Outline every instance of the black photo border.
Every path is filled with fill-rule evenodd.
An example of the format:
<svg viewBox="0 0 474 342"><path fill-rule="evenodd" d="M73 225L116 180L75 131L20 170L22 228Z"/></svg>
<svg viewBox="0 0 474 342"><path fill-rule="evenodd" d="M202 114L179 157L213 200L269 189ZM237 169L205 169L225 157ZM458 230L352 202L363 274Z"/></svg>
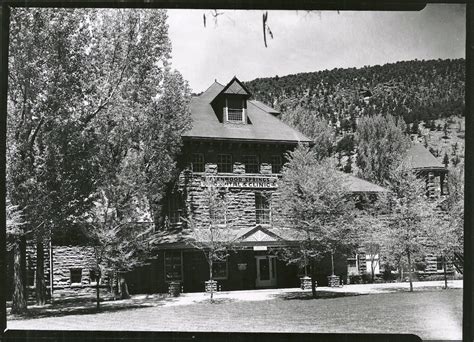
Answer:
<svg viewBox="0 0 474 342"><path fill-rule="evenodd" d="M244 333L190 332L135 332L113 331L43 331L11 330L7 329L6 304L6 190L6 148L9 24L11 7L50 7L85 8L89 7L102 8L156 8L179 9L223 9L286 10L353 10L398 11L421 10L428 3L466 3L466 43L465 128L466 132L465 139L465 205L464 238L463 314L463 341L474 341L473 299L472 286L474 278L473 262L474 212L468 209L474 208L474 133L474 74L474 0L463 0L459 1L445 0L422 1L418 0L270 0L87 0L2 0L0 11L0 226L0 341L15 341L19 340L38 341L84 341L88 340L99 341L123 340L172 341L286 341L403 341L419 341L419 337L412 335L382 334L362 334L274 333Z"/></svg>

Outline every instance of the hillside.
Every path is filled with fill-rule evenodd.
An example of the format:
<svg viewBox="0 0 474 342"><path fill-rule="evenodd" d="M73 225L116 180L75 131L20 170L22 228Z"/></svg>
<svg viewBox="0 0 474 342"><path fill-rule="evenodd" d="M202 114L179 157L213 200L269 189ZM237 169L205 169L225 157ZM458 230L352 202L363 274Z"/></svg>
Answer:
<svg viewBox="0 0 474 342"><path fill-rule="evenodd" d="M408 125L407 132L419 132L411 137L420 141L441 161L448 155L450 165L462 163L464 158L464 131L465 61L461 59L453 60L406 61L383 65L360 68L338 69L267 78L260 78L245 83L255 98L279 110L281 119L310 137L315 138L321 133L320 119L324 119L331 122L336 134L336 143L356 130L358 117L369 115L388 114L403 118ZM349 148L335 149L333 154L341 168L346 167L348 172L356 170L355 156L358 147L349 144Z"/></svg>
<svg viewBox="0 0 474 342"><path fill-rule="evenodd" d="M359 116L383 113L403 117L407 123L424 120L432 120L452 116L464 116L464 95L465 63L463 59L450 60L406 61L389 64L359 68L337 69L268 78L261 78L245 83L255 98L278 109L284 114L301 107L317 116L334 122L353 119Z"/></svg>

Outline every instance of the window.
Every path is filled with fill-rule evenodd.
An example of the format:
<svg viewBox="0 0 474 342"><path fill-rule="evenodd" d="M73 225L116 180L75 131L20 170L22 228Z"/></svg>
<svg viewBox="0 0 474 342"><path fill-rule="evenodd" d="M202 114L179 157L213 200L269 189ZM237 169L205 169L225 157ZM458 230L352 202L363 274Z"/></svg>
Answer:
<svg viewBox="0 0 474 342"><path fill-rule="evenodd" d="M204 155L201 153L194 153L192 159L192 171L195 172L204 172L205 170Z"/></svg>
<svg viewBox="0 0 474 342"><path fill-rule="evenodd" d="M348 258L347 261L348 267L355 268L357 267L357 262L355 258Z"/></svg>
<svg viewBox="0 0 474 342"><path fill-rule="evenodd" d="M227 117L227 121L234 122L240 122L240 123L244 122L244 110L243 99L239 97L233 98L235 97L228 97L227 99L226 97Z"/></svg>
<svg viewBox="0 0 474 342"><path fill-rule="evenodd" d="M437 265L437 270L439 271L443 270L443 258L441 257L437 257L436 261Z"/></svg>
<svg viewBox="0 0 474 342"><path fill-rule="evenodd" d="M182 281L182 252L165 252L164 264L165 268L165 281Z"/></svg>
<svg viewBox="0 0 474 342"><path fill-rule="evenodd" d="M280 155L273 155L272 157L271 155L271 159L272 173L276 174L281 172L282 164L282 159Z"/></svg>
<svg viewBox="0 0 474 342"><path fill-rule="evenodd" d="M212 224L222 225L226 225L226 220L227 208L225 194L223 193L219 193L219 195L216 199L215 203L214 204L209 206L209 216L211 220Z"/></svg>
<svg viewBox="0 0 474 342"><path fill-rule="evenodd" d="M255 155L248 155L241 157L243 158L243 162L245 166L245 172L248 173L259 173L259 164L258 157Z"/></svg>
<svg viewBox="0 0 474 342"><path fill-rule="evenodd" d="M27 286L35 286L35 278L36 274L35 270L32 265L29 265L28 269L27 267Z"/></svg>
<svg viewBox="0 0 474 342"><path fill-rule="evenodd" d="M259 193L255 193L256 211L256 223L259 224L270 224L270 196L269 194Z"/></svg>
<svg viewBox="0 0 474 342"><path fill-rule="evenodd" d="M227 260L223 261L214 261L213 264L213 278L216 279L227 279L228 275L228 265Z"/></svg>
<svg viewBox="0 0 474 342"><path fill-rule="evenodd" d="M240 109L228 108L228 121L232 121L241 122L243 121L243 109Z"/></svg>
<svg viewBox="0 0 474 342"><path fill-rule="evenodd" d="M232 156L229 154L220 154L218 155L217 156L217 164L218 172L221 173L232 173L233 171Z"/></svg>
<svg viewBox="0 0 474 342"><path fill-rule="evenodd" d="M168 216L169 218L169 222L172 224L177 224L181 222L182 212L181 197L179 193L173 193L169 198L168 206L169 210Z"/></svg>
<svg viewBox="0 0 474 342"><path fill-rule="evenodd" d="M79 285L82 281L82 268L73 268L75 269L70 269L70 282L71 284L75 283L79 283Z"/></svg>
<svg viewBox="0 0 474 342"><path fill-rule="evenodd" d="M93 269L92 269L90 270L89 271L89 283L97 283L98 279L98 271Z"/></svg>

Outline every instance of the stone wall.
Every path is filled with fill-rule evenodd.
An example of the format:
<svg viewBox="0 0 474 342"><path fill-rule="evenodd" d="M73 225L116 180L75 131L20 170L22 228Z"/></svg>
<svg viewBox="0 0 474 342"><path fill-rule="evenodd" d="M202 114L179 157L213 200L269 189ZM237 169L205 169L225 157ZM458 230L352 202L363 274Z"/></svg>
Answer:
<svg viewBox="0 0 474 342"><path fill-rule="evenodd" d="M276 219L276 214L280 212L278 202L278 192L276 188L236 188L230 187L223 189L222 193L227 203L227 209L226 222L233 227L238 229L255 227L256 223L256 193L263 193L270 197L270 205L271 217ZM208 163L204 174L195 174L182 177L181 188L183 192L186 210L188 210L193 222L198 225L204 225L209 218L209 212L208 199L205 193L205 186L204 185L206 177L212 176L217 174L217 165ZM234 163L234 174L238 175L243 173L241 164ZM272 166L266 165L262 165L262 169L268 173ZM266 177L263 173L261 177Z"/></svg>
<svg viewBox="0 0 474 342"><path fill-rule="evenodd" d="M90 276L95 264L93 250L91 247L77 246L53 246L52 250L53 262L53 297L74 295L75 296L95 296L95 282L91 281ZM29 298L33 301L35 296L36 276L36 247L32 241L26 248L26 284L29 290ZM48 295L50 297L50 281L51 277L50 268L50 253L49 244L44 243L44 277ZM7 296L10 298L12 286L11 282L13 278L12 269L11 255L8 256L9 263L7 279L9 279L8 291ZM71 269L81 269L81 281L77 283L71 283ZM105 276L101 281L101 291L105 293L107 290L107 280Z"/></svg>
<svg viewBox="0 0 474 342"><path fill-rule="evenodd" d="M90 271L95 269L95 264L93 248L84 246L55 246L53 249L53 288L54 290L72 287L78 289L91 286ZM72 284L71 281L71 269L81 269L82 271L81 282Z"/></svg>

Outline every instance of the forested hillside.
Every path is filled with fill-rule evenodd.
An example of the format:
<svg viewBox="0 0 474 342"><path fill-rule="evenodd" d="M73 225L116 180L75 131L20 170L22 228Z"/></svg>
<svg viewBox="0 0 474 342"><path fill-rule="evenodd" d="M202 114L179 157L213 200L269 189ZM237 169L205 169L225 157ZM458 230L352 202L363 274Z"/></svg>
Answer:
<svg viewBox="0 0 474 342"><path fill-rule="evenodd" d="M356 117L375 114L389 114L403 117L407 123L430 120L452 116L464 116L464 93L465 63L463 59L452 60L406 61L370 67L328 70L269 78L259 78L246 83L255 98L280 110L284 121L297 126L306 126L311 119L307 116L323 118L334 123L339 122L344 130L353 130Z"/></svg>
<svg viewBox="0 0 474 342"><path fill-rule="evenodd" d="M338 167L347 172L354 172L357 167L357 142L354 135L359 119L366 116L391 115L397 119L403 117L405 123L401 122L399 127L413 138L422 143L441 161L447 166L460 164L464 157L464 107L465 65L463 59L451 60L407 61L377 66L360 68L338 69L269 78L256 79L246 83L255 98L280 110L282 120L313 139L320 155L332 156L337 159Z"/></svg>

